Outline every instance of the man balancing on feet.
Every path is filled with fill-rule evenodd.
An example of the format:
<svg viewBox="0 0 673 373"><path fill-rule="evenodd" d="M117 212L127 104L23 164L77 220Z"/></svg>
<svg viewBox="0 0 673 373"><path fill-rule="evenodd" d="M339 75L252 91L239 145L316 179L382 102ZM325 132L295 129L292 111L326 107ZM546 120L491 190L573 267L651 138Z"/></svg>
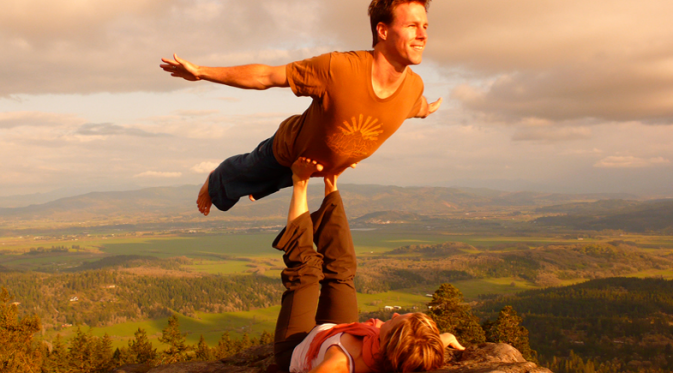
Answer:
<svg viewBox="0 0 673 373"><path fill-rule="evenodd" d="M173 76L191 81L206 80L239 88L264 90L273 87L290 87L295 95L313 97L312 103L302 115L291 116L282 122L274 135L261 143L250 153L229 157L210 174L199 193L197 204L201 213L208 215L212 204L224 211L229 210L243 195L255 200L292 185L291 165L300 157L315 160L324 167L322 171L315 171L314 177L336 174L368 157L409 118L416 117L423 118L439 109L441 99L429 104L423 94L423 81L407 66L421 63L423 51L427 41L427 8L431 0L371 0L369 12L374 47L373 51L335 52L281 66L270 66L257 64L231 67L208 67L195 65L174 55L174 60L162 58L161 68Z"/></svg>

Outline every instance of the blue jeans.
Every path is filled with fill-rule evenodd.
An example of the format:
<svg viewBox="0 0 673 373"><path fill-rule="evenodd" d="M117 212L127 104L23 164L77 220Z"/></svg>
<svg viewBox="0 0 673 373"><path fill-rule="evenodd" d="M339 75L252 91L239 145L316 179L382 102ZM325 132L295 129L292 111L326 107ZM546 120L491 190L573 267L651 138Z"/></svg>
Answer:
<svg viewBox="0 0 673 373"><path fill-rule="evenodd" d="M226 211L236 204L241 197L251 195L256 199L260 199L281 189L292 185L292 172L290 168L280 165L273 154L273 146L274 136L261 142L252 152L233 156L227 159L218 166L209 177L209 194L213 203L218 209Z"/></svg>

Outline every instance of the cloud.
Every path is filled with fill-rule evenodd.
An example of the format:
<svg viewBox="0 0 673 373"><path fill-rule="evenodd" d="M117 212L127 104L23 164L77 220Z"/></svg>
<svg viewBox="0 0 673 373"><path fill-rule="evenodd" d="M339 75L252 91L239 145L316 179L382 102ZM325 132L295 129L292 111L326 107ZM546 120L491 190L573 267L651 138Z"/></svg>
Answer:
<svg viewBox="0 0 673 373"><path fill-rule="evenodd" d="M52 126L50 127L70 126L79 124L84 120L73 114L67 114L51 113L28 111L21 111L19 112L0 112L0 129L8 129L18 127L43 127Z"/></svg>
<svg viewBox="0 0 673 373"><path fill-rule="evenodd" d="M204 174L210 173L212 171L220 164L216 162L204 161L191 167L191 170L197 173Z"/></svg>
<svg viewBox="0 0 673 373"><path fill-rule="evenodd" d="M597 162L594 166L598 168L644 168L649 167L662 166L670 164L670 160L660 157L656 157L647 159L630 156L609 156Z"/></svg>
<svg viewBox="0 0 673 373"><path fill-rule="evenodd" d="M134 177L143 177L162 178L178 178L182 176L182 172L162 172L150 171L147 171L134 175Z"/></svg>
<svg viewBox="0 0 673 373"><path fill-rule="evenodd" d="M220 111L218 110L177 110L172 113L179 116L190 117L198 117L207 116L218 113Z"/></svg>
<svg viewBox="0 0 673 373"><path fill-rule="evenodd" d="M156 137L171 136L164 133L151 133L138 128L128 127L107 123L89 123L81 126L77 129L76 134L86 136L103 136L120 135L140 137Z"/></svg>
<svg viewBox="0 0 673 373"><path fill-rule="evenodd" d="M673 9L673 3L665 0L634 2L629 0L563 1L541 0L520 0L515 3L492 0L434 1L429 12L430 34L426 57L436 62L448 74L466 82L452 91L452 97L471 110L514 118L531 116L556 120L587 118L620 121L636 120L673 124L673 28L665 26Z"/></svg>
<svg viewBox="0 0 673 373"><path fill-rule="evenodd" d="M584 127L548 127L544 128L520 128L513 134L512 139L514 141L538 141L551 142L566 141L591 138L592 134L591 129Z"/></svg>
<svg viewBox="0 0 673 373"><path fill-rule="evenodd" d="M168 91L186 87L190 83L171 77L159 68L160 57L170 57L174 51L182 57L204 65L219 66L232 64L253 63L283 64L316 54L312 31L319 24L310 10L320 4L315 1L306 3L289 0L249 0L244 2L229 0L67 0L56 2L49 0L8 0L0 14L0 44L6 63L0 75L0 96L23 94L158 91Z"/></svg>

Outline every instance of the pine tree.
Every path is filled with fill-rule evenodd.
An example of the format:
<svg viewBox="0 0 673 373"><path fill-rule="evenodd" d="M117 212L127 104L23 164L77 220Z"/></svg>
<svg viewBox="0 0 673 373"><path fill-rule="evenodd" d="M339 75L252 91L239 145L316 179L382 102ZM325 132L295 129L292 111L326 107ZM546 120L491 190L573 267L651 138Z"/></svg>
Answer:
<svg viewBox="0 0 673 373"><path fill-rule="evenodd" d="M522 320L512 306L505 306L500 312L497 319L494 323L485 324L486 335L489 342L500 343L507 343L518 349L527 360L536 361L535 353L530 346L528 337L529 333L527 329L521 325Z"/></svg>
<svg viewBox="0 0 673 373"><path fill-rule="evenodd" d="M173 315L168 320L168 326L162 330L162 336L159 341L169 345L163 352L163 362L169 364L188 360L188 352L192 349L186 345L186 333L181 335L179 328L179 321L177 315Z"/></svg>
<svg viewBox="0 0 673 373"><path fill-rule="evenodd" d="M94 338L97 342L95 346L95 372L105 373L109 372L112 367L112 360L113 354L112 345L112 341L109 335L106 332L102 338Z"/></svg>
<svg viewBox="0 0 673 373"><path fill-rule="evenodd" d="M112 366L113 355L111 338L106 334L101 338L93 336L91 328L85 333L78 327L75 335L70 341L69 351L67 355L68 367L68 372L87 373L104 373L109 371Z"/></svg>
<svg viewBox="0 0 673 373"><path fill-rule="evenodd" d="M119 367L123 365L131 363L131 360L130 355L128 351L128 348L124 347L120 347L122 348L116 348L113 354L111 361L112 366L117 367Z"/></svg>
<svg viewBox="0 0 673 373"><path fill-rule="evenodd" d="M42 364L42 354L41 349L34 346L32 338L33 334L41 329L40 317L34 316L25 317L19 320L16 306L10 303L12 298L4 287L0 291L0 372L7 373L38 373Z"/></svg>
<svg viewBox="0 0 673 373"><path fill-rule="evenodd" d="M69 370L68 356L68 352L65 344L60 334L57 335L52 345L51 353L45 354L46 357L43 362L42 368L42 372L47 373L67 373Z"/></svg>
<svg viewBox="0 0 673 373"><path fill-rule="evenodd" d="M260 345L264 345L268 344L273 343L274 340L274 336L266 331L263 331L260 337L259 342Z"/></svg>
<svg viewBox="0 0 673 373"><path fill-rule="evenodd" d="M446 332L454 334L461 344L468 345L482 343L486 340L484 331L480 325L477 317L473 315L469 306L464 303L462 293L452 285L444 283L435 292L431 301L428 305L428 314L436 323L441 333Z"/></svg>
<svg viewBox="0 0 673 373"><path fill-rule="evenodd" d="M195 359L201 361L209 361L214 360L214 356L213 349L210 348L205 341L205 340L202 334L195 350Z"/></svg>
<svg viewBox="0 0 673 373"><path fill-rule="evenodd" d="M521 325L522 320L512 306L505 306L500 312L496 321L489 326L485 327L487 334L487 340L496 343L507 343L518 349L527 360L536 361L535 351L531 349L529 342L529 333L527 329Z"/></svg>
<svg viewBox="0 0 673 373"><path fill-rule="evenodd" d="M222 359L232 355L233 353L233 345L228 332L225 331L222 335L220 340L218 341L218 345L215 351L215 355L217 359Z"/></svg>
<svg viewBox="0 0 673 373"><path fill-rule="evenodd" d="M130 363L154 365L157 358L157 351L149 340L146 332L143 328L139 328L134 334L134 339L129 341L127 350L129 355Z"/></svg>
<svg viewBox="0 0 673 373"><path fill-rule="evenodd" d="M236 352L240 352L246 350L252 346L253 344L249 337L250 336L246 333L244 333L240 341L238 351Z"/></svg>

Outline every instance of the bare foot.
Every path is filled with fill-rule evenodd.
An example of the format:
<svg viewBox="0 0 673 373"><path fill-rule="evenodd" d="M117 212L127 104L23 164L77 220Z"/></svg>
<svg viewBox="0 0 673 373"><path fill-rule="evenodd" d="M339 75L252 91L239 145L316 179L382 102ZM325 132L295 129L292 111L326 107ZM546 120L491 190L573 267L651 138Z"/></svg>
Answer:
<svg viewBox="0 0 673 373"><path fill-rule="evenodd" d="M199 192L197 200L197 205L200 212L206 216L209 214L212 205L212 201L208 189L209 184L209 180L210 174L206 180Z"/></svg>
<svg viewBox="0 0 673 373"><path fill-rule="evenodd" d="M309 179L313 173L322 171L324 167L316 161L304 157L300 157L292 164L291 169L293 173L292 180L293 178L293 183L299 181L305 181Z"/></svg>

